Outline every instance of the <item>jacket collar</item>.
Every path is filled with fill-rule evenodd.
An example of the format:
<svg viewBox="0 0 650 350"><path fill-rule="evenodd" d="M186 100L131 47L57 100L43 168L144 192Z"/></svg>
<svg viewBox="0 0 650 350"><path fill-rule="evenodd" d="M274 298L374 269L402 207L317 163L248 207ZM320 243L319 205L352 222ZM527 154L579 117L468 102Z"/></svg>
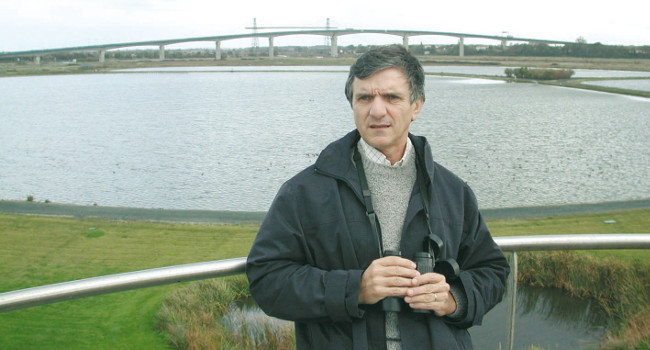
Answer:
<svg viewBox="0 0 650 350"><path fill-rule="evenodd" d="M320 154L315 164L316 169L320 172L328 174L334 177L344 179L349 183L353 184L355 188L358 186L358 178L352 157L354 148L360 139L360 133L355 129L340 139L327 146ZM425 137L421 136L416 136L409 133L409 137L415 149L419 165L424 165L427 175L427 182L432 183L434 174L434 163L430 147Z"/></svg>

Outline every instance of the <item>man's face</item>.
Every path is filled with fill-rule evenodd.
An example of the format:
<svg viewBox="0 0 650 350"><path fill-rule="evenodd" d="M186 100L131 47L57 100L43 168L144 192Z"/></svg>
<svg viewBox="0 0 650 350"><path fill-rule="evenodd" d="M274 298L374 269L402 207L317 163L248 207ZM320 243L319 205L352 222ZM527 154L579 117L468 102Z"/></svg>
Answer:
<svg viewBox="0 0 650 350"><path fill-rule="evenodd" d="M389 68L378 72L365 79L355 78L352 84L352 106L356 126L362 137L367 143L381 152L393 163L400 160L404 152L410 123L415 120L422 106L422 98L411 104L409 84L405 74L397 68Z"/></svg>

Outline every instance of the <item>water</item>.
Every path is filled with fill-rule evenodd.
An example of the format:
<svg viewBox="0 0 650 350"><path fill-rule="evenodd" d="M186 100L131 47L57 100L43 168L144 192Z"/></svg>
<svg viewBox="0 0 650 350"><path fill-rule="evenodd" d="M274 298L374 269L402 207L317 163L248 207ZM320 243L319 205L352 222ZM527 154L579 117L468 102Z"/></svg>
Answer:
<svg viewBox="0 0 650 350"><path fill-rule="evenodd" d="M559 290L555 289L524 286L519 286L517 290L517 301L515 321L514 349L524 349L534 345L543 349L562 350L572 350L597 345L609 325L605 312L591 300L582 300L571 297ZM509 323L510 314L509 307L510 300L505 297L503 302L499 304L484 317L482 325L469 329L476 349L507 349L509 345L508 341Z"/></svg>
<svg viewBox="0 0 650 350"><path fill-rule="evenodd" d="M201 67L161 67L139 68L126 69L116 70L116 72L163 72L167 73L174 72L263 72L267 71L282 72L300 71L305 72L319 72L323 71L334 72L349 72L349 66L275 66L271 67L265 66L203 66Z"/></svg>
<svg viewBox="0 0 650 350"><path fill-rule="evenodd" d="M354 128L350 107L342 92L347 74L343 72L244 72L127 73L115 74L0 78L0 198L24 200L30 194L38 201L157 208L265 211L283 181L313 162L322 148ZM469 182L483 208L650 198L650 169L649 100L609 94L529 84L511 84L473 79L427 76L427 103L411 131L428 137L436 160Z"/></svg>
<svg viewBox="0 0 650 350"><path fill-rule="evenodd" d="M205 67L161 67L143 68L125 69L117 71L119 72L239 72L246 71L250 72L269 71L312 71L349 72L349 66L275 66L271 67L259 66L207 66ZM505 76L505 68L520 68L518 67L476 66L424 66L424 71L428 73L464 74L494 76ZM574 69L574 78L588 78L601 77L606 78L629 77L650 77L650 72L634 71L600 70Z"/></svg>
<svg viewBox="0 0 650 350"><path fill-rule="evenodd" d="M645 91L650 91L650 79L637 79L633 80L618 80L596 81L591 81L582 83L585 85L595 85L609 87L627 89Z"/></svg>

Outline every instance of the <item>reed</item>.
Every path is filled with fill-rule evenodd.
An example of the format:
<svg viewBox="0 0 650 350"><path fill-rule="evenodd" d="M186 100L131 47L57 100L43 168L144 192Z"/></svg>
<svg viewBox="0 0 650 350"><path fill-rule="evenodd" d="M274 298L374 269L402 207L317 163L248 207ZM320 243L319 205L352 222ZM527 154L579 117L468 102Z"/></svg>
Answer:
<svg viewBox="0 0 650 350"><path fill-rule="evenodd" d="M289 322L268 317L258 309L245 306L245 300L250 298L247 280L243 275L224 279L195 282L174 292L165 299L156 317L158 328L165 333L170 344L175 349L187 350L198 349L294 349L293 325Z"/></svg>

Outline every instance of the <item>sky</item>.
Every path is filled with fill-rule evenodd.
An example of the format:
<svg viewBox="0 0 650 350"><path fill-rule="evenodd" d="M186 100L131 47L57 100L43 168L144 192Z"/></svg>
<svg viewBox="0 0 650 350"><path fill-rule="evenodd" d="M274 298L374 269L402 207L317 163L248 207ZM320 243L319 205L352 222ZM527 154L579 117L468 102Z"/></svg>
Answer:
<svg viewBox="0 0 650 350"><path fill-rule="evenodd" d="M574 0L546 0L533 3L519 0L392 1L376 0L371 2L360 0L295 1L247 0L208 1L204 0L0 0L0 51L6 52L154 40L250 33L254 17L258 27L324 27L329 17L331 27L362 29L397 29L451 32L492 35L510 35L518 37L567 41L574 41L580 37L591 43L598 42L615 45L650 45L650 23L647 6L640 0L619 0L614 2ZM344 35L338 38L338 46L401 43L401 38L388 35ZM324 43L324 36L288 36L274 39L274 46L305 45L316 45ZM410 37L409 44L449 44L458 42L456 38L436 36ZM251 38L221 42L221 48L247 47L252 44ZM168 48L214 47L214 43L189 43ZM476 39L465 39L465 44L498 43ZM268 46L267 40L259 38L259 46Z"/></svg>

